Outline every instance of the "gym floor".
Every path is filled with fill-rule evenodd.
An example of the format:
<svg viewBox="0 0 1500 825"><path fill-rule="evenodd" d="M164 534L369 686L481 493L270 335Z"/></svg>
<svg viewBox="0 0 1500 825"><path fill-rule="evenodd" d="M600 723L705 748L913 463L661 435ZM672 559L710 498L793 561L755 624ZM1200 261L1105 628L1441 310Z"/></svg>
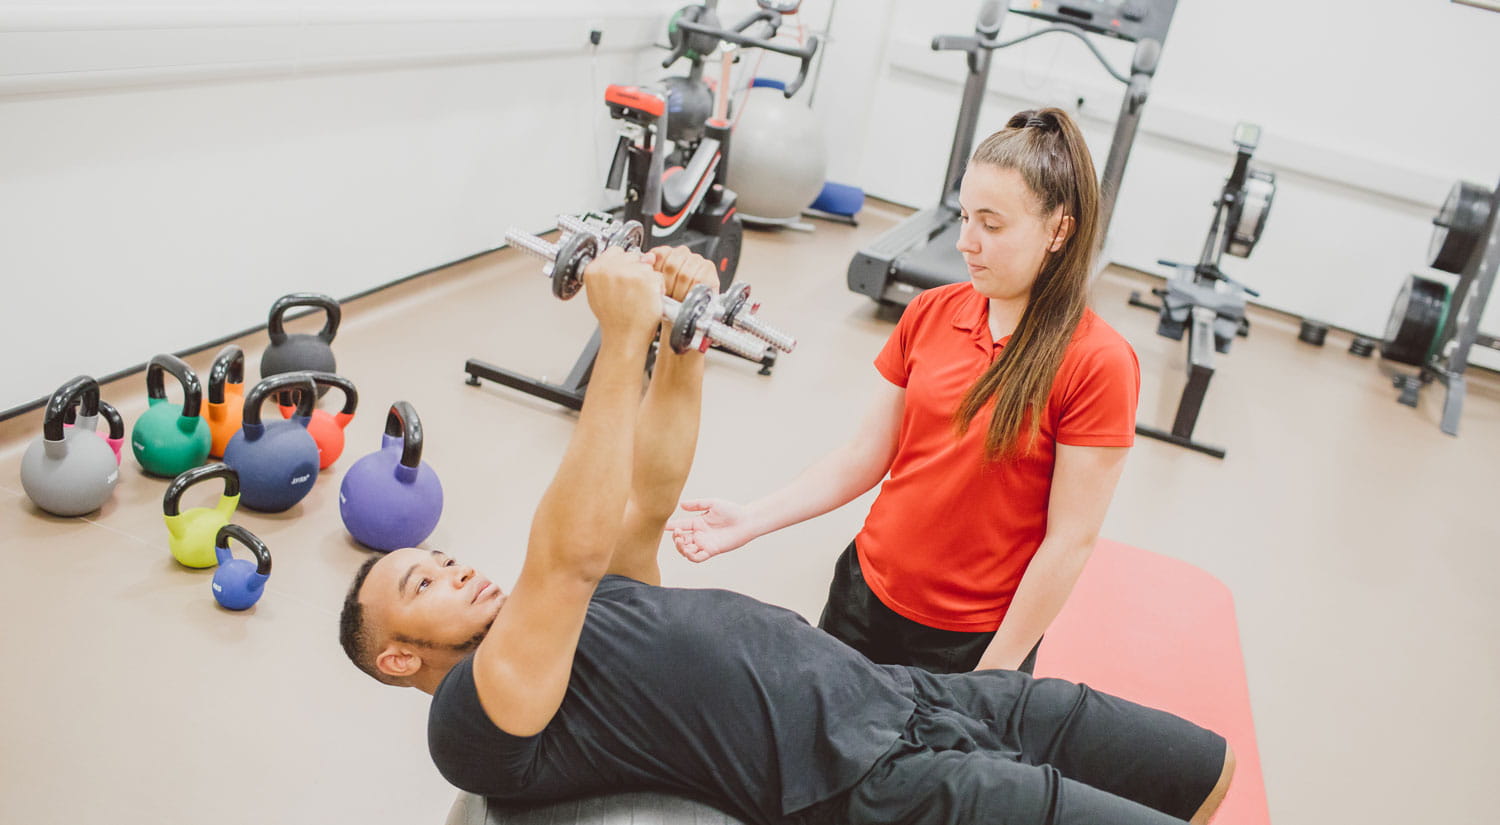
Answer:
<svg viewBox="0 0 1500 825"><path fill-rule="evenodd" d="M356 458L378 447L387 407L400 398L414 403L427 432L425 455L445 484L445 516L426 546L444 548L508 585L518 572L530 517L573 428L574 414L498 385L466 386L462 366L469 356L560 383L593 328L584 301L553 301L533 259L501 250L347 303L334 351L361 396L345 455L288 514L238 513L235 517L269 544L275 563L265 598L246 614L220 610L209 593L210 572L182 568L169 556L160 507L167 480L145 477L127 454L114 498L98 513L76 520L41 515L20 491L20 454L40 430L40 412L0 422L0 654L8 673L0 699L0 822L441 823L454 796L425 755L425 695L378 686L347 663L335 640L338 610L352 572L368 554L346 536L336 510L339 479ZM1399 405L1378 361L1347 354L1348 337L1333 331L1322 349L1297 342L1297 319L1252 309L1253 332L1219 360L1196 435L1229 451L1222 461L1149 439L1137 439L1102 535L1194 563L1234 591L1272 820L1278 823L1484 821L1494 815L1488 788L1500 729L1500 608L1491 593L1500 573L1500 521L1481 506L1500 454L1500 382L1474 374L1459 439L1440 433L1441 387L1428 388L1417 411ZM711 353L699 455L686 493L748 500L784 481L849 433L876 374L869 363L892 329L867 298L847 291L843 275L852 252L900 219L905 211L872 202L857 228L819 222L815 232L748 232L739 278L753 284L765 318L800 337L769 378L732 356ZM728 587L817 617L834 559L861 524L872 493L837 512L764 538L740 552L695 567L664 550L667 584ZM1180 393L1185 344L1155 336L1155 314L1126 306L1129 292L1155 283L1141 274L1110 267L1096 283L1094 308L1134 343L1142 366L1141 422L1169 427ZM146 406L140 374L103 388L130 425ZM183 507L210 505L219 495L211 483L188 492ZM266 339L260 333L240 340L253 374ZM186 359L204 377L214 351ZM290 331L315 331L320 317L292 321Z"/></svg>

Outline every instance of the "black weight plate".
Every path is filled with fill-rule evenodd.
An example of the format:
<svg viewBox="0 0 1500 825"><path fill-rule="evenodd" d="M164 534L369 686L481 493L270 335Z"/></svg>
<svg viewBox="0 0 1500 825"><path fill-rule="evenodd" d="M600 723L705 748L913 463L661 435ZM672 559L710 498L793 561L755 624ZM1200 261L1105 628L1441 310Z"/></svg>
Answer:
<svg viewBox="0 0 1500 825"><path fill-rule="evenodd" d="M1381 347L1381 354L1386 359L1414 366L1423 366L1431 353L1445 316L1449 294L1447 286L1440 282L1417 275L1410 275L1403 285L1393 306Z"/></svg>
<svg viewBox="0 0 1500 825"><path fill-rule="evenodd" d="M1438 214L1433 220L1434 230L1429 246L1428 260L1433 268L1453 273L1461 272L1473 251L1489 217L1491 190L1474 183L1459 181L1454 184Z"/></svg>
<svg viewBox="0 0 1500 825"><path fill-rule="evenodd" d="M557 297L566 301L578 293L583 283L583 273L586 268L598 254L598 242L595 236L587 232L579 232L570 236L560 245L553 267L551 279L553 293Z"/></svg>

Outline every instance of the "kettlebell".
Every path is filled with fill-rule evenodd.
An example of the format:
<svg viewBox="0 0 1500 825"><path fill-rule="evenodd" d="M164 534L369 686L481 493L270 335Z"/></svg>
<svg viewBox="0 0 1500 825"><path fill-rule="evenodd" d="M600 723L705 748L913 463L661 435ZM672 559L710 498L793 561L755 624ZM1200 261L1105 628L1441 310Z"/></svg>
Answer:
<svg viewBox="0 0 1500 825"><path fill-rule="evenodd" d="M105 432L94 430L110 447L114 453L117 466L121 460L121 451L124 441L124 424L122 416L113 405L101 399L99 403L99 415L103 417L109 426ZM65 428L75 427L76 405L70 405L65 416Z"/></svg>
<svg viewBox="0 0 1500 825"><path fill-rule="evenodd" d="M338 387L344 394L344 406L339 413L333 414L321 409L313 409L308 429L318 447L320 456L319 470L326 469L338 459L345 446L344 430L354 416L358 401L356 389L349 379L332 373L309 371L308 374L321 389L327 386ZM278 401L280 412L284 418L291 418L295 408L290 403L286 393L282 393Z"/></svg>
<svg viewBox="0 0 1500 825"><path fill-rule="evenodd" d="M211 437L210 457L221 458L229 440L240 428L244 394L243 377L244 354L240 346L229 344L219 351L210 369L205 414L208 421Z"/></svg>
<svg viewBox="0 0 1500 825"><path fill-rule="evenodd" d="M307 429L315 397L315 384L305 371L277 375L259 382L247 394L243 409L241 430L232 437L225 449L224 462L239 473L242 504L248 508L265 512L282 512L297 504L312 488L317 478L319 458L317 446ZM298 391L297 409L291 419L264 424L261 419L261 405L274 392L294 388Z"/></svg>
<svg viewBox="0 0 1500 825"><path fill-rule="evenodd" d="M151 475L172 478L186 470L204 463L211 448L211 438L207 422L200 415L202 389L198 377L185 362L173 355L163 354L150 359L146 375L149 408L137 419L132 432L132 445L135 456L144 471ZM167 403L163 373L171 373L183 386L184 399L181 404Z"/></svg>
<svg viewBox="0 0 1500 825"><path fill-rule="evenodd" d="M375 550L388 551L416 545L430 535L438 523L442 509L442 488L435 471L421 459L423 433L420 421L413 407L407 401L397 401L389 410L380 450L362 457L345 472L340 491L340 514L348 531L360 543Z"/></svg>
<svg viewBox="0 0 1500 825"><path fill-rule="evenodd" d="M218 529L215 541L215 551L219 567L214 574L211 587L214 596L220 605L231 610L244 610L254 605L264 593L264 586L270 574L272 563L270 553L264 542L244 527L236 524L226 524ZM234 558L229 547L231 537L246 546L256 558L255 562Z"/></svg>
<svg viewBox="0 0 1500 825"><path fill-rule="evenodd" d="M174 558L186 567L205 568L216 565L215 542L220 528L228 523L237 508L240 497L239 473L225 464L214 463L190 469L179 475L169 485L163 498L163 513L169 536L169 548ZM180 513L180 499L187 489L200 482L217 478L224 478L224 493L215 507L197 507Z"/></svg>
<svg viewBox="0 0 1500 825"><path fill-rule="evenodd" d="M44 414L43 435L29 446L22 459L20 475L24 491L40 509L58 516L78 516L98 510L111 496L119 477L118 461L106 442L93 432L100 406L98 383L91 376L80 375L61 386L51 396ZM77 427L65 428L64 419L68 409L81 400Z"/></svg>
<svg viewBox="0 0 1500 825"><path fill-rule="evenodd" d="M277 299L271 309L268 322L269 345L262 355L260 370L262 379L289 372L307 370L333 373L337 371L335 358L330 347L339 326L341 311L339 304L327 295L316 293L292 293ZM326 311L326 321L322 330L315 334L287 334L284 328L284 316L287 310L299 306L312 306ZM319 398L327 388L318 390Z"/></svg>

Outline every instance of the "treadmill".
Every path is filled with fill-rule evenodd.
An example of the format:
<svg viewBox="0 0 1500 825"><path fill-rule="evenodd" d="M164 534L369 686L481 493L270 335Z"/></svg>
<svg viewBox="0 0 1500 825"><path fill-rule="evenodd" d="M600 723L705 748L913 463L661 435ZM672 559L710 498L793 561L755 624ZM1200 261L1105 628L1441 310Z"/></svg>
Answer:
<svg viewBox="0 0 1500 825"><path fill-rule="evenodd" d="M847 279L849 290L866 295L884 305L904 306L922 290L969 279L956 245L959 229L959 187L972 148L980 109L987 84L993 52L1054 31L1079 37L1114 79L1128 85L1101 180L1099 244L1107 234L1116 196L1177 0L1022 0L1022 8L1007 8L1001 0L988 0L982 5L973 35L937 36L931 43L935 51L963 51L967 56L968 72L939 204L913 214L855 254L849 266ZM1090 38L1089 34L1111 37L1136 44L1128 77L1110 65ZM1009 41L999 41L1000 25L1007 12L1047 21L1050 25Z"/></svg>

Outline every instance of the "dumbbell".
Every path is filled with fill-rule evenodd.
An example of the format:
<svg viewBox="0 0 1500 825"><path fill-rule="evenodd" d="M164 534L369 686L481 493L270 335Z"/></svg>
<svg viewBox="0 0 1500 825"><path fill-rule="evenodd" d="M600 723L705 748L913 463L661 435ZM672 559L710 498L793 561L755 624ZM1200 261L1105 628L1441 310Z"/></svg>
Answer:
<svg viewBox="0 0 1500 825"><path fill-rule="evenodd" d="M760 360L765 346L759 339L712 319L713 292L701 284L691 290L681 303L667 296L662 297L662 319L672 324L671 345L678 354L693 349L703 351L714 344L751 360ZM555 296L565 300L574 296L582 286L583 272L601 250L600 240L591 232L579 232L568 236L559 244L554 244L513 227L506 234L507 244L527 251L545 262L544 273L551 279Z"/></svg>
<svg viewBox="0 0 1500 825"><path fill-rule="evenodd" d="M714 320L748 333L782 351L790 353L795 347L796 339L759 319L755 314L760 305L749 303L750 285L740 282L731 285L725 293L714 296L712 315ZM567 236L582 233L592 234L605 246L620 246L627 250L640 249L644 242L644 230L637 221L618 222L597 213L587 213L583 216L559 215L556 226Z"/></svg>

